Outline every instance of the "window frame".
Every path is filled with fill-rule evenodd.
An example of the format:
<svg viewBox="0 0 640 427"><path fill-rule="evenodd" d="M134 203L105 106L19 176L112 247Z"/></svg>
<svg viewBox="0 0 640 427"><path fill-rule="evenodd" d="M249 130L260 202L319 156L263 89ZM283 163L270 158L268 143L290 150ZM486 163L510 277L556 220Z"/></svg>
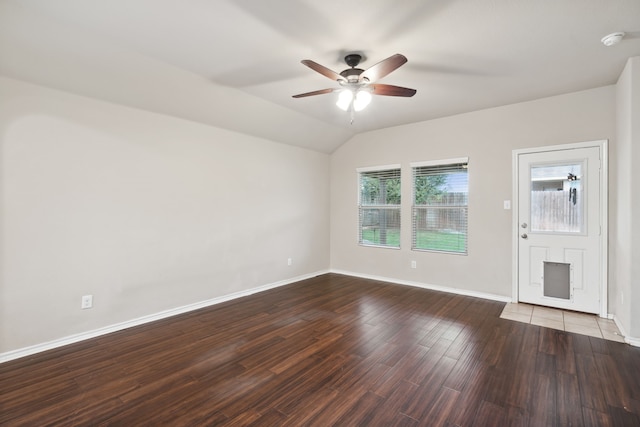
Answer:
<svg viewBox="0 0 640 427"><path fill-rule="evenodd" d="M410 163L411 175L411 251L428 252L467 256L469 251L469 160L468 156L467 157L454 158ZM447 250L417 247L417 234L418 230L417 223L417 213L419 209L429 208L431 205L433 208L450 210L457 209L464 209L464 233L465 237L464 246L464 251ZM454 168L458 167L467 171L466 194L466 204L462 205L440 206L442 205L416 204L416 173L419 168L426 168L433 167L436 176L438 167L445 167L450 166Z"/></svg>
<svg viewBox="0 0 640 427"><path fill-rule="evenodd" d="M402 168L400 164L392 164L390 165L375 166L356 168L358 197L357 201L358 209L357 241L359 246L400 250L401 248L401 233L402 201ZM398 219L399 223L398 232L398 246L370 243L366 243L363 238L362 227L363 209L393 209L398 211ZM363 174L375 172L382 173L388 171L397 171L400 182L400 204L389 204L363 205L362 200L362 178Z"/></svg>

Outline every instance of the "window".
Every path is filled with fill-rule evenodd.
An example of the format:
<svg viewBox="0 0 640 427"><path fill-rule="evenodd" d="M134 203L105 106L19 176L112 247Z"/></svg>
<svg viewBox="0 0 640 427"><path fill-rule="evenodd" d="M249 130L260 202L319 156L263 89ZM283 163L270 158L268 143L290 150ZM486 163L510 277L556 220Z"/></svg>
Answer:
<svg viewBox="0 0 640 427"><path fill-rule="evenodd" d="M584 234L585 217L583 182L583 162L572 162L567 164L555 165L531 165L530 170L530 179L531 183L530 198L530 228L531 232L575 233Z"/></svg>
<svg viewBox="0 0 640 427"><path fill-rule="evenodd" d="M463 254L467 253L468 178L467 168L468 158L426 162L412 164L413 178L413 194L412 249Z"/></svg>
<svg viewBox="0 0 640 427"><path fill-rule="evenodd" d="M400 248L400 226L401 182L400 165L392 166L362 169L358 169L359 175L359 244L367 246L375 246Z"/></svg>

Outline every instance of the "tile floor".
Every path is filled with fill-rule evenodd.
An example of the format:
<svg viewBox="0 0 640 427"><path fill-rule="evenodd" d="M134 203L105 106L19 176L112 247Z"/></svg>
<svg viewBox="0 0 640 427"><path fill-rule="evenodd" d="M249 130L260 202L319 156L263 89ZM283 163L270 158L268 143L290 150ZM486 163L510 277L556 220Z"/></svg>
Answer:
<svg viewBox="0 0 640 427"><path fill-rule="evenodd" d="M505 319L527 323L531 324L605 339L624 343L624 339L613 320L601 318L596 315L567 311L521 303L507 303L500 317Z"/></svg>

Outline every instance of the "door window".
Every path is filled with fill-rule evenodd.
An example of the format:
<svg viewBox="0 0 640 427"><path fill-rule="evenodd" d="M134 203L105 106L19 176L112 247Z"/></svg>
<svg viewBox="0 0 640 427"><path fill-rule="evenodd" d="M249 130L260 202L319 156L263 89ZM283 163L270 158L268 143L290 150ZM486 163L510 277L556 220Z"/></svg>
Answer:
<svg viewBox="0 0 640 427"><path fill-rule="evenodd" d="M532 165L530 169L530 189L531 223L530 228L531 232L558 233L574 233L583 234L585 221L584 215L583 166L581 162L557 165Z"/></svg>

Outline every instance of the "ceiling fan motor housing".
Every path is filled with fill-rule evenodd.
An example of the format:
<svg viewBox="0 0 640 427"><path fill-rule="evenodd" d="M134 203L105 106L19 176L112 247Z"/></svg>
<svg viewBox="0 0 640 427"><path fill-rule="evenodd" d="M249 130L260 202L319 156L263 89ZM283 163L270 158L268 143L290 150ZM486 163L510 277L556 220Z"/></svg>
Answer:
<svg viewBox="0 0 640 427"><path fill-rule="evenodd" d="M358 81L360 74L365 71L363 69L355 68L351 68L345 70L340 73L340 75L346 78L348 82Z"/></svg>
<svg viewBox="0 0 640 427"><path fill-rule="evenodd" d="M355 68L363 58L360 54L347 54L344 59L346 64L352 68L344 70L339 74L346 78L348 82L354 82L358 80L360 75L364 70L359 68Z"/></svg>

